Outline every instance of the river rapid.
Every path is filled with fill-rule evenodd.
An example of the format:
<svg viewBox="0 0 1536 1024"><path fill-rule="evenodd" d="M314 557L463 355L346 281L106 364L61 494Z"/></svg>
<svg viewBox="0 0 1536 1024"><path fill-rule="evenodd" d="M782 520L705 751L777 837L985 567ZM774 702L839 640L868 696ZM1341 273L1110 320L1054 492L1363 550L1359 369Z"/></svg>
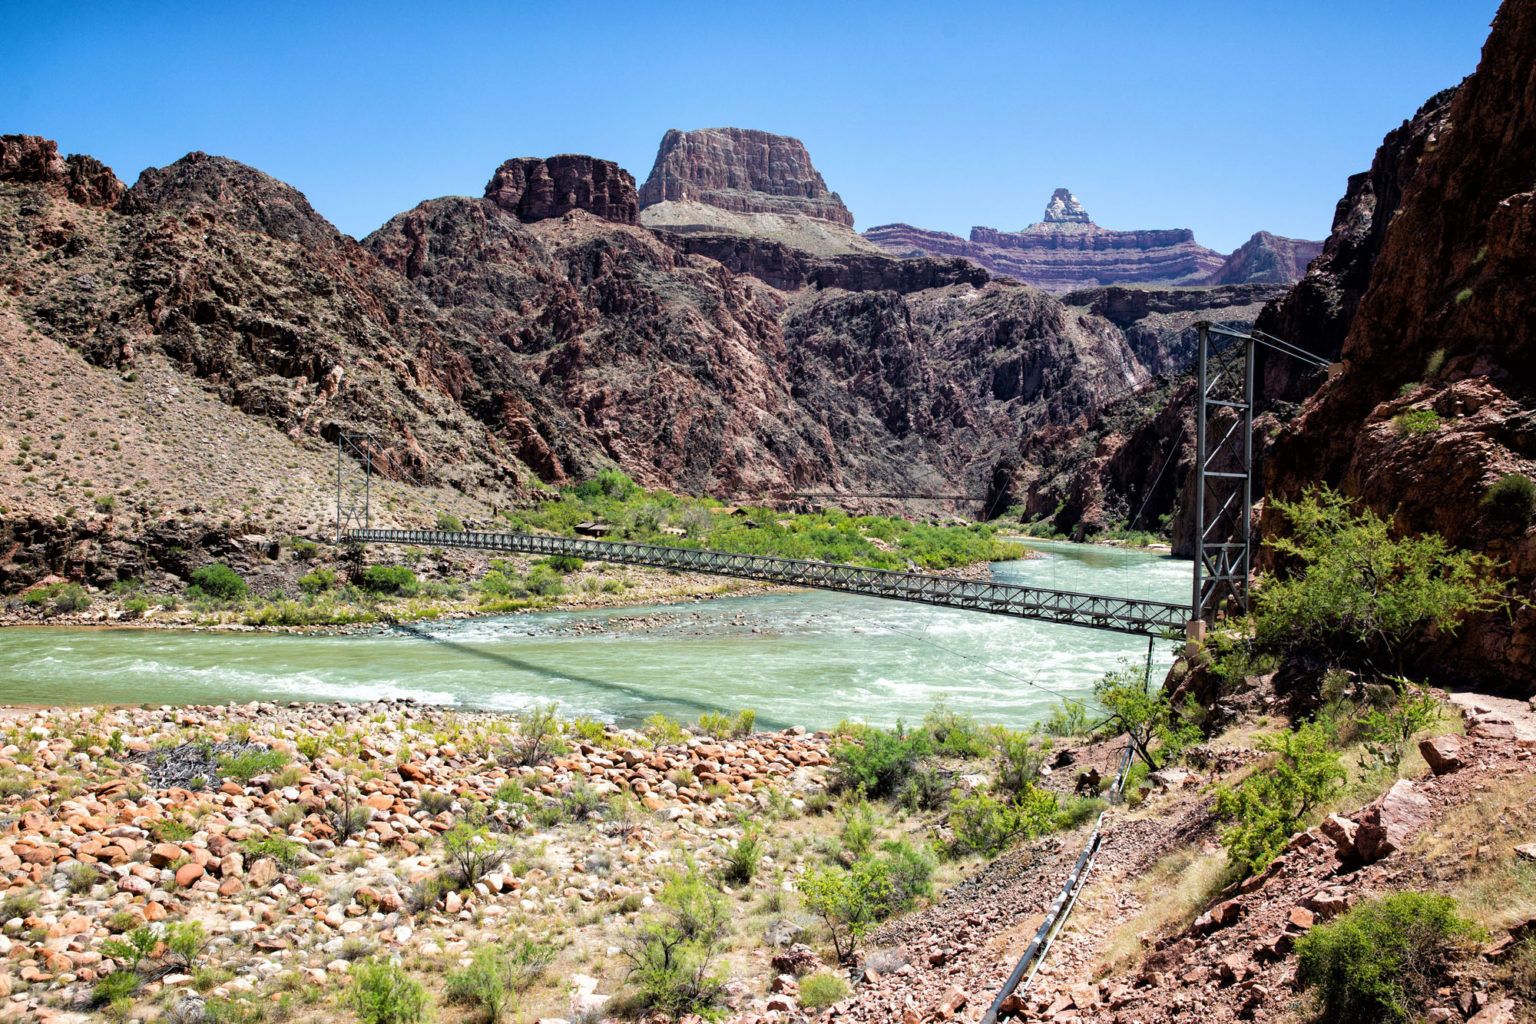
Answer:
<svg viewBox="0 0 1536 1024"><path fill-rule="evenodd" d="M422 623L360 635L334 636L112 629L17 628L0 631L0 704L174 704L264 700L363 700L402 698L472 709L519 711L541 701L555 701L563 713L633 724L656 711L691 720L706 710L757 709L759 727L828 727L847 717L882 725L919 720L937 700L987 722L1023 727L1042 719L1063 695L1083 696L1103 673L1125 661L1140 665L1148 652L1146 639L1088 629L827 592L801 591L598 612L557 612ZM1041 557L993 564L996 579L1062 589L1179 602L1188 601L1192 563L1142 551L1031 541ZM1157 675L1171 662L1176 644L1158 640L1153 655Z"/></svg>

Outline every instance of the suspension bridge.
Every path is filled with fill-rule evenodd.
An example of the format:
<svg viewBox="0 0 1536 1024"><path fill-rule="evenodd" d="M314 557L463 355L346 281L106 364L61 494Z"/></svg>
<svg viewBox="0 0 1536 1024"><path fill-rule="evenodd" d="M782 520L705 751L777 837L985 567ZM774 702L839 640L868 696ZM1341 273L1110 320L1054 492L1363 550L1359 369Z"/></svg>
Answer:
<svg viewBox="0 0 1536 1024"><path fill-rule="evenodd" d="M1287 343L1258 332L1245 334L1213 324L1199 324L1197 447L1197 526L1192 599L1189 605L913 572L904 572L807 560L671 546L511 532L385 529L371 527L368 486L372 468L370 439L343 433L338 440L337 485L337 537L348 543L453 547L550 556L695 572L940 606L1151 637L1172 637L1213 618L1221 608L1246 608L1251 567L1252 441L1255 348L1261 345L1320 368L1328 362ZM348 453L365 464L362 486L347 499L343 471ZM1207 423L1216 417L1219 436L1210 444ZM1212 334L1227 339L1224 350L1211 345Z"/></svg>

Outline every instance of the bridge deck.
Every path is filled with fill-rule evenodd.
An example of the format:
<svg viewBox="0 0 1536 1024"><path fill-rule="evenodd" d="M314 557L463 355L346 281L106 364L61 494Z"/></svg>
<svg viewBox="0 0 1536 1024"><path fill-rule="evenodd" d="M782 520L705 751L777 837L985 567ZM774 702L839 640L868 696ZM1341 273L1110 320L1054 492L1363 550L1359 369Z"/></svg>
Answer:
<svg viewBox="0 0 1536 1024"><path fill-rule="evenodd" d="M1038 588L1009 583L970 581L939 575L893 571L805 560L643 544L518 533L382 529L355 529L344 532L343 539L350 542L472 548L676 569L957 608L1140 635L1158 636L1183 631L1190 612L1186 605Z"/></svg>

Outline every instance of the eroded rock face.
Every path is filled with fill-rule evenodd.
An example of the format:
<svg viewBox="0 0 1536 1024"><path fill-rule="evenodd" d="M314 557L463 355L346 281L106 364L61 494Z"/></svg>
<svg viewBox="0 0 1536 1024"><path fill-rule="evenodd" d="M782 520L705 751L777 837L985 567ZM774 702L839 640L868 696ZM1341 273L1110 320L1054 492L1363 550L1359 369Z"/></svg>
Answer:
<svg viewBox="0 0 1536 1024"><path fill-rule="evenodd" d="M1517 592L1529 594L1536 581L1536 533L1531 522L1508 522L1478 502L1499 477L1514 472L1536 477L1536 426L1531 409L1536 397L1536 294L1529 285L1536 265L1536 199L1529 170L1536 165L1536 2L1513 0L1500 9L1477 70L1450 98L1444 121L1422 140L1422 156L1406 184L1342 345L1343 371L1325 385L1276 445L1269 462L1269 492L1290 498L1317 481L1326 481L1393 520L1400 529L1439 532L1453 544L1485 551L1504 564ZM1470 620L1454 638L1441 637L1424 655L1446 676L1529 692L1536 683L1536 610L1528 607ZM1408 408L1431 409L1442 419L1434 430L1417 434L1395 429L1391 418ZM1266 516L1266 532L1283 527Z"/></svg>
<svg viewBox="0 0 1536 1024"><path fill-rule="evenodd" d="M653 169L638 194L641 208L667 201L699 201L731 212L801 215L852 227L853 217L837 194L831 191L813 165L805 146L797 139L749 129L719 128L690 131L669 130L662 140Z"/></svg>
<svg viewBox="0 0 1536 1024"><path fill-rule="evenodd" d="M1189 229L1123 231L1107 229L1095 224L1081 202L1066 189L1055 190L1040 221L1014 233L983 226L972 227L969 239L897 223L870 228L864 236L890 251L903 255L961 256L977 262L992 272L1056 292L1101 285L1158 283L1190 286L1253 283L1289 283L1299 277L1307 261L1318 252L1320 244L1260 232L1228 257L1197 243Z"/></svg>
<svg viewBox="0 0 1536 1024"><path fill-rule="evenodd" d="M583 210L605 220L623 224L635 224L638 216L638 201L633 177L613 162L588 156L566 154L543 159L526 157L508 160L499 167L486 187L485 197L526 223L561 216L573 210Z"/></svg>
<svg viewBox="0 0 1536 1024"><path fill-rule="evenodd" d="M36 136L0 134L0 181L50 185L62 191L70 201L83 205L112 208L121 200L126 188L115 176L110 168L90 156L74 155L60 158L55 141Z"/></svg>

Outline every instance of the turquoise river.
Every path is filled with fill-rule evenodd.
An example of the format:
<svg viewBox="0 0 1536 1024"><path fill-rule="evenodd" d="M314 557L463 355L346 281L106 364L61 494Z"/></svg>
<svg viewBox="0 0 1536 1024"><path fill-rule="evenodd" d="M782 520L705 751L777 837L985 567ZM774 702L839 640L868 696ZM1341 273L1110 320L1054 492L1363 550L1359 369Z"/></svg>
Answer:
<svg viewBox="0 0 1536 1024"><path fill-rule="evenodd" d="M1140 665L1147 654L1147 640L1113 633L834 593L802 591L612 611L544 613L437 622L359 635L331 636L112 629L19 628L0 631L0 704L134 703L169 704L264 700L357 700L401 698L474 709L517 711L539 701L555 701L563 711L631 724L656 711L692 719L704 710L755 707L761 728L795 724L824 728L850 717L884 725L919 719L937 699L986 721L1022 726L1043 718L1062 695L1083 696L1099 676L1124 661ZM995 578L1069 590L1187 602L1192 563L1146 552L1057 543L1031 543L1043 557L993 564ZM1159 671L1170 663L1175 645L1159 640L1153 656Z"/></svg>

